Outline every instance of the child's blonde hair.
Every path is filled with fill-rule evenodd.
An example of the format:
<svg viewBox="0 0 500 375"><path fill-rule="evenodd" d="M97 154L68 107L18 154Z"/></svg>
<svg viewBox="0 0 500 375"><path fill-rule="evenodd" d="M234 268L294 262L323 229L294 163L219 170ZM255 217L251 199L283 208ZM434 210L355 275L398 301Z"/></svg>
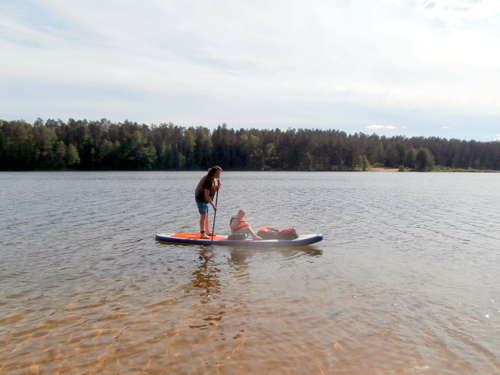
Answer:
<svg viewBox="0 0 500 375"><path fill-rule="evenodd" d="M246 210L241 209L241 210L238 211L237 216L237 217L242 218L246 215Z"/></svg>

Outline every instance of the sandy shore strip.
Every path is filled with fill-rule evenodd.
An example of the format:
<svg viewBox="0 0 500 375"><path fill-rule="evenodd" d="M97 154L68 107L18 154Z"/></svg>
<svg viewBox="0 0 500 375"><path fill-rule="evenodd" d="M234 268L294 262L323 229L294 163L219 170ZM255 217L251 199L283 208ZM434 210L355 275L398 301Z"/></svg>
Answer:
<svg viewBox="0 0 500 375"><path fill-rule="evenodd" d="M398 172L398 168L383 168L375 167L377 168L372 168L367 171L374 172Z"/></svg>

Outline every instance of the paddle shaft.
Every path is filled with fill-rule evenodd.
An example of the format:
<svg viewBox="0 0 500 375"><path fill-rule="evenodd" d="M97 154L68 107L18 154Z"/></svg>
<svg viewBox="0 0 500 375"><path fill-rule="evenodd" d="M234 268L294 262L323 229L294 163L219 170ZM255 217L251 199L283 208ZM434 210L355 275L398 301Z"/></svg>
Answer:
<svg viewBox="0 0 500 375"><path fill-rule="evenodd" d="M217 210L218 209L214 210L214 216L213 225L211 233L212 234L211 238L211 242L213 241L215 226L216 216ZM215 207L217 207L218 201L218 194L219 188L220 186L218 184L218 188L216 192L215 205Z"/></svg>

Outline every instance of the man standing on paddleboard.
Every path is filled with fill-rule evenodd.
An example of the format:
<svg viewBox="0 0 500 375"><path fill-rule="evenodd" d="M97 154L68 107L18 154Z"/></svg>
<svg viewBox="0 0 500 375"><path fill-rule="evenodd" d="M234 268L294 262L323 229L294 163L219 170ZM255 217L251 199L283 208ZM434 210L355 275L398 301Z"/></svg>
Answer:
<svg viewBox="0 0 500 375"><path fill-rule="evenodd" d="M221 186L220 175L223 169L219 166L214 166L208 170L208 173L199 182L195 190L195 198L199 213L200 213L200 238L208 239L213 235L210 231L209 226L209 203L215 212L217 208L213 201L216 192L220 189Z"/></svg>

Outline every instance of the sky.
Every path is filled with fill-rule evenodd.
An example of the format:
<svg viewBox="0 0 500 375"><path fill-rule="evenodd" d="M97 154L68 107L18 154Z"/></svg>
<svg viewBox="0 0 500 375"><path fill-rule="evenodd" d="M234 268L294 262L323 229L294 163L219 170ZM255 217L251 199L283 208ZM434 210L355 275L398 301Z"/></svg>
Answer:
<svg viewBox="0 0 500 375"><path fill-rule="evenodd" d="M222 124L234 129L333 129L353 133L434 137L484 141L500 140L500 0L379 0L375 1L323 0L0 0L0 119L34 121L38 119L110 120L117 123L127 120L149 125L157 125L170 122L183 127L202 126L213 129Z"/></svg>

